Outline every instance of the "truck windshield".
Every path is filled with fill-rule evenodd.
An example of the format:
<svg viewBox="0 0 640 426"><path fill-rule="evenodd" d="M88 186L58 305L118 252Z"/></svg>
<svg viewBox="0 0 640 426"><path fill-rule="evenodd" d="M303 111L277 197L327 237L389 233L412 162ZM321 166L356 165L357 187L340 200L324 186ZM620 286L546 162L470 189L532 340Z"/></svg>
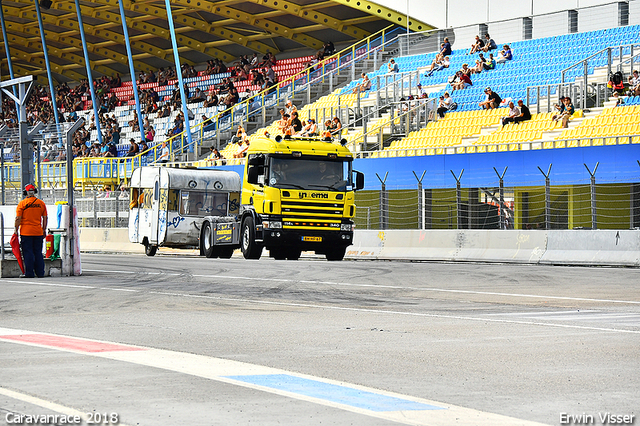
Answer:
<svg viewBox="0 0 640 426"><path fill-rule="evenodd" d="M351 161L340 161L324 159L313 159L283 158L271 157L267 184L272 187L311 190L346 191L351 184L349 180Z"/></svg>

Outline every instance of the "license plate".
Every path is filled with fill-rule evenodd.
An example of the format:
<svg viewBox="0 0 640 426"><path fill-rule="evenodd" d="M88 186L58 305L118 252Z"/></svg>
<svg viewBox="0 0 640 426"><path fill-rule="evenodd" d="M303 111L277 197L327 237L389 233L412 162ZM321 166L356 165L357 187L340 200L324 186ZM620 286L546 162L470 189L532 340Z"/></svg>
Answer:
<svg viewBox="0 0 640 426"><path fill-rule="evenodd" d="M310 236L303 236L302 239L303 242L320 242L322 241L322 237Z"/></svg>

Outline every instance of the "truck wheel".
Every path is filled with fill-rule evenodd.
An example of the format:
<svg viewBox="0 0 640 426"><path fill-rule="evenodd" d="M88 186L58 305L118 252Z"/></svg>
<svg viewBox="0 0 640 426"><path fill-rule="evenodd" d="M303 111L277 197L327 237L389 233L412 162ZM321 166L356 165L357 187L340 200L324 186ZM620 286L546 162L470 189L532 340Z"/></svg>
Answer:
<svg viewBox="0 0 640 426"><path fill-rule="evenodd" d="M298 260L301 254L301 250L299 249L290 249L287 253L287 254L286 258L289 260Z"/></svg>
<svg viewBox="0 0 640 426"><path fill-rule="evenodd" d="M255 240L255 229L254 222L253 218L249 216L243 221L242 228L242 235L241 248L245 259L260 259L262 251L262 247L257 244Z"/></svg>
<svg viewBox="0 0 640 426"><path fill-rule="evenodd" d="M225 247L223 246L218 248L219 257L223 259L229 259L233 256L234 248L232 247Z"/></svg>
<svg viewBox="0 0 640 426"><path fill-rule="evenodd" d="M276 260L285 260L287 257L287 252L285 249L281 248L272 248L274 249L269 249L270 257L274 258Z"/></svg>
<svg viewBox="0 0 640 426"><path fill-rule="evenodd" d="M157 251L158 247L159 246L148 244L150 243L146 243L145 246L145 253L146 255L151 257L155 255Z"/></svg>
<svg viewBox="0 0 640 426"><path fill-rule="evenodd" d="M332 249L328 250L325 255L326 255L326 259L329 261L339 261L343 260L346 251L346 247L338 247L340 248Z"/></svg>
<svg viewBox="0 0 640 426"><path fill-rule="evenodd" d="M203 253L207 258L211 258L215 257L215 247L212 243L212 230L211 226L209 222L205 222L203 225L201 235L201 245Z"/></svg>

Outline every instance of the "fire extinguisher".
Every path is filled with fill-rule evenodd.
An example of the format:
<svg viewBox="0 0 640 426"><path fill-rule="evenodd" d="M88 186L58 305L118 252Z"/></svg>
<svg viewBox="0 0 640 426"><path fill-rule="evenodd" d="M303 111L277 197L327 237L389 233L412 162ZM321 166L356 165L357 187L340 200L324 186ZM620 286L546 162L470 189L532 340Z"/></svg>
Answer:
<svg viewBox="0 0 640 426"><path fill-rule="evenodd" d="M49 258L53 255L54 251L54 237L50 232L45 238L45 246L46 250L45 254L45 258Z"/></svg>

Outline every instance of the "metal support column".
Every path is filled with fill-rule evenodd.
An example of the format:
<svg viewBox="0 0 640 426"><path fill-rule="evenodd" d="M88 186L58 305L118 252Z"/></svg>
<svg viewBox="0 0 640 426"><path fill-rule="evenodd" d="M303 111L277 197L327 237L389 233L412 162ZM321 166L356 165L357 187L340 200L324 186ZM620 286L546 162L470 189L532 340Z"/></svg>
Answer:
<svg viewBox="0 0 640 426"><path fill-rule="evenodd" d="M70 275L73 275L75 263L74 252L75 243L74 226L74 181L73 177L74 173L73 166L73 153L72 149L73 145L73 133L81 127L84 123L84 119L80 118L74 123L72 127L67 130L66 139L66 154L67 188L67 200L69 208L69 220L67 233L69 238L69 253L71 261Z"/></svg>
<svg viewBox="0 0 640 426"><path fill-rule="evenodd" d="M0 174L1 196L1 205L5 205L5 185L4 162L4 143L0 142ZM0 128L0 139L7 129L8 129L6 125L2 125ZM1 10L1 4L0 7Z"/></svg>
<svg viewBox="0 0 640 426"><path fill-rule="evenodd" d="M58 126L60 123L59 116L57 106L55 93L52 76L51 75L51 69L49 60L48 55L48 49L45 36L39 2L40 1L36 0L35 4L39 28L47 73L47 76L49 84L50 96L53 109L54 113L55 122Z"/></svg>
<svg viewBox="0 0 640 426"><path fill-rule="evenodd" d="M102 144L102 136L98 111L98 106L94 88L91 67L89 60L88 52L82 18L81 9L79 4L79 0L75 0L75 4L80 32L87 75L91 96L96 128L98 135L98 142Z"/></svg>
<svg viewBox="0 0 640 426"><path fill-rule="evenodd" d="M135 102L136 109L141 136L141 140L146 140L144 132L142 115L141 114L140 103L136 79L134 65L129 38L129 36L123 4L123 0L118 1L125 42L125 45L127 53L129 65L131 79Z"/></svg>
<svg viewBox="0 0 640 426"><path fill-rule="evenodd" d="M596 195L596 182L595 175L597 171L598 165L599 167L599 162L597 162L594 168L593 173L585 163L583 163L585 167L590 175L590 191L591 213L591 228L595 230L597 227L597 218Z"/></svg>
<svg viewBox="0 0 640 426"><path fill-rule="evenodd" d="M187 144L190 151L194 148L192 145L192 140L189 117L188 116L187 100L184 90L184 85L182 75L182 70L179 56L178 49L171 7L170 0L165 0L166 9L174 56L175 66L179 84L180 95L181 95L182 110L185 122L185 129L187 137ZM218 125L218 132L220 131L220 127Z"/></svg>
<svg viewBox="0 0 640 426"><path fill-rule="evenodd" d="M380 210L379 215L380 225L380 229L384 230L387 229L388 225L387 215L388 211L388 195L386 189L386 181L388 174L386 171L384 178L380 178L380 177L376 172L376 175L381 183L380 202L379 206Z"/></svg>
<svg viewBox="0 0 640 426"><path fill-rule="evenodd" d="M412 172L417 180L418 184L418 204L419 208L418 215L418 222L421 229L426 229L425 212L425 206L422 182L427 170L424 170L420 178L418 178L414 170Z"/></svg>
<svg viewBox="0 0 640 426"><path fill-rule="evenodd" d="M538 165L538 168L545 177L545 229L547 230L551 229L550 226L551 213L550 210L551 206L550 187L550 173L552 165L551 163L546 174Z"/></svg>
<svg viewBox="0 0 640 426"><path fill-rule="evenodd" d="M462 169L459 175L460 176L456 176L452 169L450 171L456 181L456 192L457 224L457 229L462 229L461 203L461 178L465 169Z"/></svg>
<svg viewBox="0 0 640 426"><path fill-rule="evenodd" d="M5 20L1 2L0 5L0 21L2 32L5 49L8 65L10 77L12 79L14 79L14 75L9 46L7 36Z"/></svg>
<svg viewBox="0 0 640 426"><path fill-rule="evenodd" d="M499 179L499 205L500 203L499 215L500 229L507 229L507 219L505 214L504 197L504 176L508 168L506 166L502 174L498 173L495 167L493 168Z"/></svg>

